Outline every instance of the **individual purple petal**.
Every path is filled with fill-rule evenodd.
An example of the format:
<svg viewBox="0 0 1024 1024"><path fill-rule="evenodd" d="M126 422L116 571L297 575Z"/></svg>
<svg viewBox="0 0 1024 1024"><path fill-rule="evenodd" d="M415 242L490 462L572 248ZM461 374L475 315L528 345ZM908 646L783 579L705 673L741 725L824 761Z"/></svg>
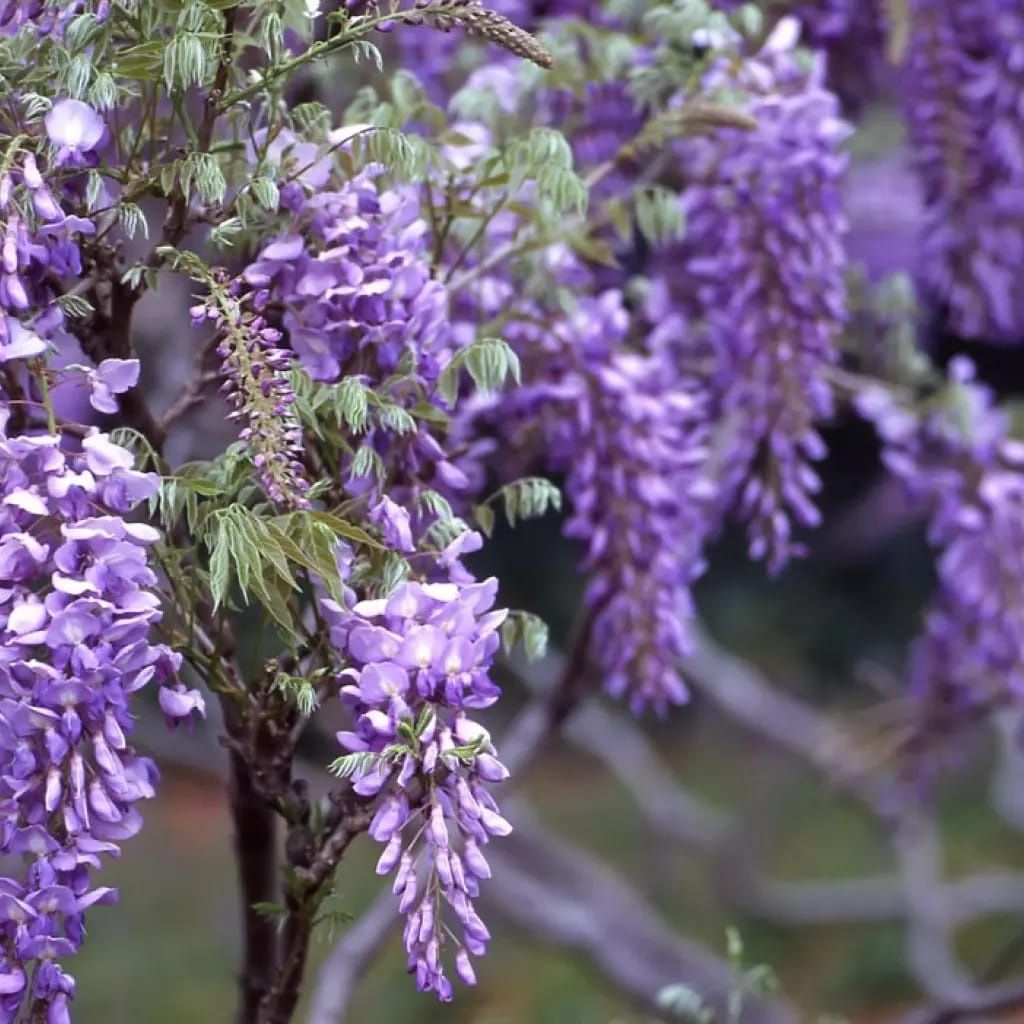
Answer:
<svg viewBox="0 0 1024 1024"><path fill-rule="evenodd" d="M140 365L138 359L105 359L89 375L90 389L90 402L94 408L101 412L113 414L119 410L114 396L134 388L139 380Z"/></svg>
<svg viewBox="0 0 1024 1024"><path fill-rule="evenodd" d="M56 165L82 166L83 157L98 146L103 137L105 129L103 120L94 109L82 101L71 99L65 99L56 102L45 118L45 125L48 137L58 150Z"/></svg>
<svg viewBox="0 0 1024 1024"><path fill-rule="evenodd" d="M7 343L0 341L0 362L6 362L16 359L23 359L32 358L45 353L47 346L44 340L13 318L7 317Z"/></svg>
<svg viewBox="0 0 1024 1024"><path fill-rule="evenodd" d="M179 720L187 718L194 712L201 717L205 716L205 701L197 689L188 690L184 685L179 683L174 686L165 686L160 689L158 699L161 709L168 718L174 720Z"/></svg>

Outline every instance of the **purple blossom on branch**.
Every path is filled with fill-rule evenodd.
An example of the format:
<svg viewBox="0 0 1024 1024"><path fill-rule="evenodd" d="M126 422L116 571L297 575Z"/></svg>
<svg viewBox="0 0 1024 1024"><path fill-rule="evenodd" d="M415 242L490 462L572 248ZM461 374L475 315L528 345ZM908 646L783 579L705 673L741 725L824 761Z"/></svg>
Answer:
<svg viewBox="0 0 1024 1024"><path fill-rule="evenodd" d="M783 21L758 56L743 64L736 81L729 63L712 69L707 86L743 88L758 126L752 130L725 128L713 137L692 139L679 148L680 161L694 182L683 196L688 219L683 272L692 278L691 318L702 322L716 362L715 400L723 431L716 445L725 502L737 504L740 516L747 521L751 557L765 560L773 573L805 549L794 537L794 526L815 527L821 518L814 500L821 483L813 464L826 455L818 427L833 411L827 371L836 358L835 340L845 318L844 252L842 242L845 226L838 188L845 161L838 148L849 131L838 115L837 100L823 85L823 63L813 59L808 69L794 57L795 23Z"/></svg>
<svg viewBox="0 0 1024 1024"><path fill-rule="evenodd" d="M704 475L707 454L707 408L696 380L688 380L664 358L621 351L629 320L618 293L609 292L595 300L584 300L566 326L566 348L577 360L560 385L549 428L553 462L567 471L566 489L573 508L564 532L585 542L588 551L582 567L592 574L585 597L593 612L591 646L602 669L606 688L615 697L625 697L636 713L649 706L661 712L687 698L680 667L687 650L686 622L693 614L690 586L704 569L702 550L713 489Z"/></svg>
<svg viewBox="0 0 1024 1024"><path fill-rule="evenodd" d="M140 371L140 365L138 359L127 359L109 358L104 360L93 370L89 370L88 377L90 389L89 402L95 410L108 414L115 414L118 410L116 395L125 393L137 385Z"/></svg>
<svg viewBox="0 0 1024 1024"><path fill-rule="evenodd" d="M491 875L481 847L510 831L487 787L507 777L486 731L471 715L495 703L500 691L488 674L499 644L498 630L507 612L493 609L498 581L491 579L481 582L405 583L387 598L356 603L349 611L330 601L322 602L331 626L331 639L352 667L342 672L341 700L351 711L356 727L337 736L349 755L337 764L348 764L357 794L374 796L394 781L370 825L370 836L385 845L376 868L381 875L396 871L393 887L406 920L403 941L419 990L432 991L444 1002L453 997L444 961L451 958L463 983L476 983L470 957L482 955L490 935L473 906L481 881Z"/></svg>
<svg viewBox="0 0 1024 1024"><path fill-rule="evenodd" d="M1007 698L1019 700L1024 693L1024 607L1018 597L1024 590L1024 446L1009 436L1007 418L995 406L991 392L975 380L972 363L960 357L950 365L949 384L919 412L880 386L865 388L857 398L859 410L874 423L884 444L883 457L887 468L906 484L909 496L928 514L928 538L937 551L938 589L910 658L910 692L916 706L912 745L919 756L957 733L967 721Z"/></svg>
<svg viewBox="0 0 1024 1024"><path fill-rule="evenodd" d="M148 563L148 549L160 536L154 528L124 518L138 503L152 497L160 482L155 475L134 471L132 455L99 432L85 436L79 454L66 455L59 435L10 436L0 430L0 793L0 853L15 858L0 881L0 1017L15 1020L20 1007L30 1004L52 1024L69 1021L67 1004L74 994L74 981L59 963L76 952L84 936L84 910L116 897L114 889L94 887L90 872L142 826L136 803L153 795L156 767L129 746L132 695L149 684L171 685L181 657L149 639L151 628L160 617L155 575ZM10 410L0 408L0 426L6 426Z"/></svg>
<svg viewBox="0 0 1024 1024"><path fill-rule="evenodd" d="M1024 302L1019 285L1019 268L1024 255L1024 17L1024 5L1018 0L996 0L952 4L936 0L915 0L909 7L911 30L901 82L906 120L928 211L924 237L924 274L933 292L947 305L950 325L961 336L1011 342L1024 338Z"/></svg>
<svg viewBox="0 0 1024 1024"><path fill-rule="evenodd" d="M66 167L79 168L87 165L90 157L100 144L105 134L105 126L103 120L92 107L82 101L71 99L63 99L56 102L45 118L45 125L48 137L56 148L54 168Z"/></svg>
<svg viewBox="0 0 1024 1024"><path fill-rule="evenodd" d="M56 300L55 282L77 278L83 273L78 237L95 232L92 222L65 212L59 198L46 183L33 155L25 151L7 172L0 174L0 345L10 344L12 317L21 320L31 317L31 330L45 339L63 324L63 314Z"/></svg>
<svg viewBox="0 0 1024 1024"><path fill-rule="evenodd" d="M301 364L315 380L330 381L358 370L360 358L369 358L386 373L394 370L403 354L414 351L427 379L436 377L446 341L447 297L443 286L431 280L427 252L427 225L419 216L419 205L413 192L379 191L370 172L365 172L335 190L322 188L311 193L300 187L284 197L291 215L290 231L264 246L256 260L242 275L259 299L271 292L285 307L283 324Z"/></svg>

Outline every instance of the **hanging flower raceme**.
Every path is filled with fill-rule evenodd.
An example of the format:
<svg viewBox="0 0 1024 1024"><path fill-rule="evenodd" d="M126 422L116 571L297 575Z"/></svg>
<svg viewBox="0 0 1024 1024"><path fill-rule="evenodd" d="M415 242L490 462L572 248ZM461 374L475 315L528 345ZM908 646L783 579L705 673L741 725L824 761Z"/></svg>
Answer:
<svg viewBox="0 0 1024 1024"><path fill-rule="evenodd" d="M603 670L606 688L615 696L627 698L635 713L649 706L661 711L687 698L679 667L688 649L686 622L693 614L690 586L705 568L702 553L712 492L703 475L707 454L707 411L696 381L686 380L666 359L621 350L629 320L618 293L612 292L582 303L566 326L567 350L578 360L559 386L559 403L548 408L550 439L555 465L567 471L566 490L573 510L565 532L587 544L584 567L592 576L585 598L592 609L591 646Z"/></svg>
<svg viewBox="0 0 1024 1024"><path fill-rule="evenodd" d="M82 270L79 237L95 232L91 221L66 212L60 195L45 181L34 155L26 150L17 153L0 175L0 346L9 344L20 328L13 321L30 319L33 332L47 338L63 324L63 314L56 300L55 282L80 277ZM82 165L102 136L104 128L96 113L84 103L67 100L57 102L46 119L48 135L69 164Z"/></svg>
<svg viewBox="0 0 1024 1024"><path fill-rule="evenodd" d="M381 401L361 425L363 446L372 450L391 476L406 482L390 495L408 509L415 508L420 493L429 487L457 500L469 484L465 474L451 462L435 436L430 417L413 418L407 411L433 404L442 415L446 408L435 387L441 372L460 345L449 326L447 289L431 277L427 224L421 219L416 195L409 190L380 190L370 170L331 188L329 161L323 160L310 172L314 177L281 189L292 216L289 233L268 244L242 275L257 310L270 301L284 310L281 320L286 340L301 367L316 381L334 382L351 377L351 384L373 389ZM379 482L369 470L350 479L348 489L366 495L372 506L380 502Z"/></svg>
<svg viewBox="0 0 1024 1024"><path fill-rule="evenodd" d="M6 435L9 412L6 402L0 412L0 850L11 873L0 879L0 1020L15 1020L21 1007L33 1006L33 1018L64 1023L75 983L59 963L76 952L84 936L83 913L89 906L115 898L115 890L94 887L90 875L104 854L117 855L119 842L135 834L142 824L135 803L152 796L157 769L129 745L132 695L150 683L161 684L160 705L175 720L204 709L200 696L173 682L180 658L148 637L160 613L147 550L159 537L155 529L123 518L140 502L153 496L160 482L155 475L134 471L132 455L99 432L84 436L79 454L67 454L60 434Z"/></svg>
<svg viewBox="0 0 1024 1024"><path fill-rule="evenodd" d="M674 348L659 338L662 333L674 334L679 322L664 316L662 326L631 351L631 325L643 319L627 311L620 291L612 289L563 308L550 300L555 288L585 296L595 290L594 275L566 245L552 245L544 253L543 297L533 297L501 269L477 276L472 291L456 295L455 314L467 322L508 314L501 331L521 359L523 384L501 395L481 398L460 408L454 427L455 436L467 439L489 433L501 436L499 472L503 478L517 477L542 461L545 469L566 474L565 491L571 509L565 532L587 546L583 567L591 576L585 597L590 609L589 647L611 693L627 700L635 713L650 707L660 712L687 699L680 666L688 648L686 623L693 613L691 586L704 570L703 546L714 514L714 489L707 475L709 409L701 383L682 369ZM492 222L486 248L496 247L514 227L501 213Z"/></svg>
<svg viewBox="0 0 1024 1024"><path fill-rule="evenodd" d="M371 797L395 782L370 825L370 834L385 846L376 868L381 875L396 871L393 887L406 920L404 939L410 971L415 973L417 986L447 1001L453 997L445 962L451 959L462 982L473 985L475 977L470 957L483 955L489 933L473 906L481 881L491 874L482 850L492 837L510 832L487 787L508 777L484 728L473 719L474 712L495 703L500 691L489 675L506 611L492 610L498 586L494 578L476 584L461 567L450 576L462 582L408 582L385 599L357 602L350 610L326 600L332 639L352 667L343 671L341 695L356 724L337 738L349 753L337 763L353 776L355 792ZM454 542L461 551L472 536Z"/></svg>
<svg viewBox="0 0 1024 1024"><path fill-rule="evenodd" d="M717 364L717 404L723 427L721 440L723 500L738 503L740 515L748 522L751 555L777 571L804 548L793 538L794 526L815 526L820 517L813 499L821 484L813 465L826 454L818 425L832 413L832 398L825 374L836 357L835 340L845 316L843 233L838 187L845 160L838 149L847 132L833 95L824 88L820 60L801 61L793 54L796 24L786 19L757 58L745 63L734 81L732 63L715 66L707 84L745 89L756 129L723 129L710 139L691 139L680 151L682 165L695 182L684 195L688 218L685 264L679 269L694 282L691 315L703 323Z"/></svg>
<svg viewBox="0 0 1024 1024"><path fill-rule="evenodd" d="M924 274L933 291L947 305L950 327L961 336L1011 342L1024 339L1024 302L1019 285L1019 268L1024 257L1024 10L1021 0L997 0L951 4L936 0L914 0L910 6L911 30L902 80L905 113L927 209L924 243Z"/></svg>
<svg viewBox="0 0 1024 1024"><path fill-rule="evenodd" d="M986 711L1005 698L1019 699L1024 692L1024 574L1024 445L1009 436L1007 418L994 406L992 392L975 381L973 366L962 357L950 365L950 385L922 412L909 407L882 388L868 388L858 398L858 407L875 425L884 444L883 458L888 468L907 485L910 495L928 511L929 539L938 552L938 590L910 659L910 687L917 711L914 735L919 744L935 745L963 728L975 712Z"/></svg>
<svg viewBox="0 0 1024 1024"><path fill-rule="evenodd" d="M217 352L222 357L223 391L232 407L229 418L244 425L239 436L252 458L267 498L286 509L308 507L309 482L302 461L302 430L292 408L295 398L288 375L295 354L280 346L281 332L267 325L263 317L249 309L247 298L240 298L234 293L239 290L218 288L209 304L192 307L193 323L213 322L221 337Z"/></svg>

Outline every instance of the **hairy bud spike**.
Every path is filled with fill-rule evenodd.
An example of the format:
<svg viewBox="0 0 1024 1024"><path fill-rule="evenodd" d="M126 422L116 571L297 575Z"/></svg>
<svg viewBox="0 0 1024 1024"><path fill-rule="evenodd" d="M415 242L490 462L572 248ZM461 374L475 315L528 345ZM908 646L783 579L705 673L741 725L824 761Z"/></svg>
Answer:
<svg viewBox="0 0 1024 1024"><path fill-rule="evenodd" d="M508 51L547 69L554 67L553 56L532 34L521 28L503 15L486 7L478 0L456 0L435 11L435 0L417 0L416 6L422 13L422 23L446 32L458 26L470 34L494 43Z"/></svg>

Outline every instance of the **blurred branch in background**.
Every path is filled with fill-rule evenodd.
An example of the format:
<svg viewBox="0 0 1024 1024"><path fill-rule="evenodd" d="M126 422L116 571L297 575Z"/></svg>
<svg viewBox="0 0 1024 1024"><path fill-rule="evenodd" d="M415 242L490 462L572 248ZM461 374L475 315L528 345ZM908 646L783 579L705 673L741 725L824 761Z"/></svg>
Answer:
<svg viewBox="0 0 1024 1024"><path fill-rule="evenodd" d="M907 1015L905 1024L945 1024L1011 1012L1024 1003L1024 982L975 985L954 954L954 930L982 917L1024 913L1024 875L1000 870L980 871L949 882L943 879L941 839L934 822L921 815L895 817L884 797L894 784L885 767L861 753L839 723L773 684L751 664L731 655L702 632L687 666L690 683L730 718L813 768L873 813L892 840L896 868L892 874L827 881L789 881L766 876L757 865L757 825L750 816L721 810L684 789L638 723L586 697L581 660L552 656L536 666L511 665L516 675L530 678L535 695L508 727L501 747L521 778L550 742L558 715L566 740L601 762L626 790L650 829L673 847L706 859L724 901L743 914L789 928L886 921L905 921L908 963L919 985L935 1003ZM600 969L603 979L646 1010L654 1011L660 990L683 982L714 1007L730 984L729 963L669 929L641 895L591 854L552 835L522 801L514 808L515 838L489 855L496 872L486 895L496 911L531 934L580 951ZM386 887L334 948L319 971L309 1024L342 1024L364 972L398 931L395 898ZM213 739L217 728L198 730L189 736L168 734L158 722L142 719L136 735L141 748L191 772L225 778L227 754ZM1021 726L1018 715L1003 714L995 720L1000 752L990 791L995 808L1008 823L1021 829L1020 787L1024 766L1013 739ZM787 1005L760 996L748 1003L744 1020L754 1024L794 1020Z"/></svg>
<svg viewBox="0 0 1024 1024"><path fill-rule="evenodd" d="M822 712L773 685L748 663L726 652L706 634L694 630L694 646L685 666L688 682L724 714L821 772L828 781L859 800L875 813L883 814L892 791L892 780L886 777L879 765L858 748L844 729Z"/></svg>
<svg viewBox="0 0 1024 1024"><path fill-rule="evenodd" d="M871 811L892 841L896 869L892 874L832 881L783 881L764 876L757 866L752 822L713 807L681 787L639 725L591 700L564 719L564 732L570 743L597 758L626 789L653 832L672 844L705 857L716 872L721 895L740 912L791 928L875 921L905 921L908 963L921 989L944 1008L925 1011L927 1024L943 1024L939 1013L969 1014L966 1009L1008 999L1014 985L978 989L954 954L954 929L984 916L1024 912L1024 876L994 869L947 882L943 879L941 838L934 823L921 813L894 815L890 799L895 781L883 766L861 753L839 723L772 684L751 665L725 652L702 634L687 667L691 683L732 719L808 764ZM582 951L601 969L602 977L648 1009L655 1009L658 991L682 981L715 1007L729 978L728 965L704 948L672 933L650 908L645 899L590 854L552 835L521 802L514 810L515 838L490 856L501 867L486 893L496 910L532 934ZM360 976L397 928L393 897L386 890L335 948L319 972L310 1024L341 1024ZM553 655L531 673L537 695L510 726L503 747L521 772L543 749L550 734L552 696L566 676L565 660ZM788 1006L762 998L748 1006L751 1021L792 1019ZM1001 771L1021 769L1005 756Z"/></svg>
<svg viewBox="0 0 1024 1024"><path fill-rule="evenodd" d="M668 928L648 906L641 895L597 859L573 845L553 837L523 806L516 806L513 816L517 830L494 859L501 872L501 883L489 894L499 910L533 935L582 951L593 961L605 977L650 1012L657 1012L659 992L681 981L700 995L703 1003L714 1010L716 1019L726 1019L726 1008L737 981L731 965L710 953L703 945L681 937ZM797 1019L793 1010L781 1000L746 993L739 1021L745 1024L783 1024Z"/></svg>
<svg viewBox="0 0 1024 1024"><path fill-rule="evenodd" d="M658 994L682 980L714 1010L723 1011L737 982L730 964L701 945L680 936L664 923L639 892L624 882L615 872L579 847L553 837L524 804L516 804L510 815L516 826L515 838L489 856L497 876L484 897L494 910L533 936L578 951L587 957L600 972L602 979L647 1012L658 1012ZM362 972L396 932L395 899L386 889L336 946L320 970L309 1024L341 1024L349 1019L348 1010ZM781 1000L747 993L740 1019L744 1024L787 1024L797 1019L793 1010Z"/></svg>

